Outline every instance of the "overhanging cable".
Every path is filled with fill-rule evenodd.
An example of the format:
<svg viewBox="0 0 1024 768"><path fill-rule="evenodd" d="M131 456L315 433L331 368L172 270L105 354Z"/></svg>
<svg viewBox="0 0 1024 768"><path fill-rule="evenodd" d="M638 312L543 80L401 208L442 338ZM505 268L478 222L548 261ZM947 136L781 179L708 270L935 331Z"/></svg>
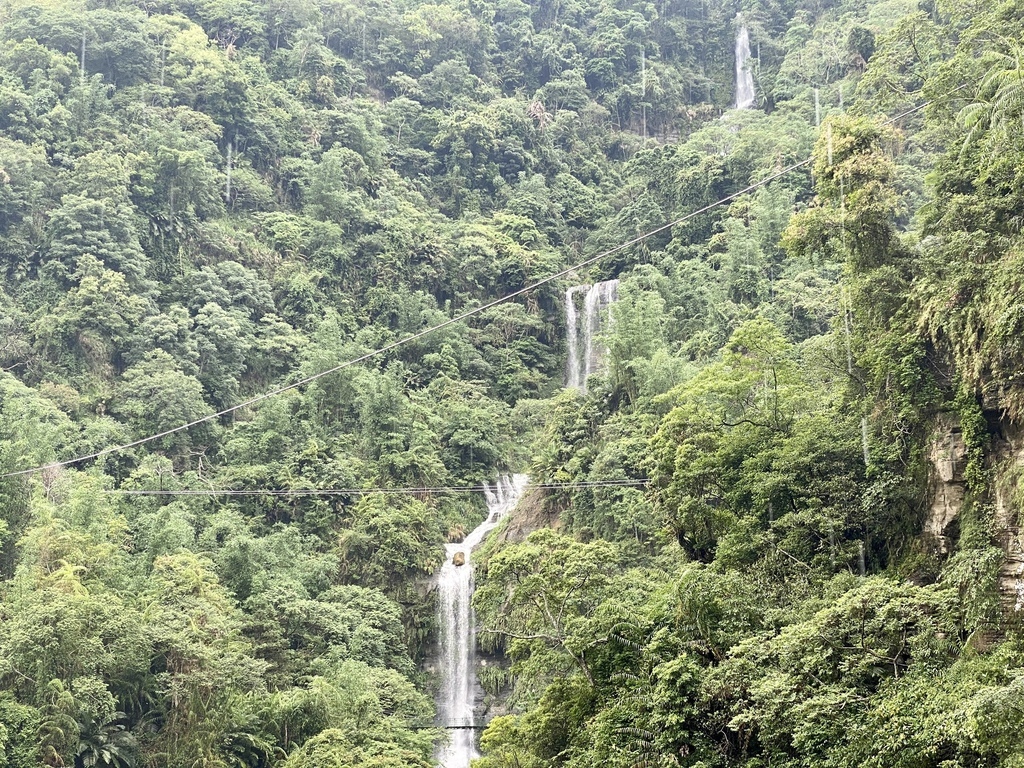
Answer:
<svg viewBox="0 0 1024 768"><path fill-rule="evenodd" d="M530 292L548 283L561 278L644 241L649 238L717 208L811 163L814 157L809 157L774 173L738 191L591 257L563 269L504 296L458 314L442 322L327 369L310 375L292 383L275 388L225 409L175 427L132 441L73 458L0 474L0 478L10 478L33 474L44 470L67 466L113 454L163 438L220 418L291 390L296 389L324 377L366 361L467 319L493 307ZM925 108L935 100L929 100L886 120L882 125L889 125L913 113ZM962 85L948 92L947 96L966 86Z"/></svg>
<svg viewBox="0 0 1024 768"><path fill-rule="evenodd" d="M306 385L321 378L366 361L455 324L588 266L639 243L653 236L716 208L810 163L813 158L808 158L771 175L760 181L717 201L573 265L504 296L454 316L444 321L357 357L294 382L271 390L220 411L161 432L123 444L106 448L92 453L35 467L1 474L0 479L32 474L48 469L66 466L98 458L145 444L220 418L283 393Z"/></svg>
<svg viewBox="0 0 1024 768"><path fill-rule="evenodd" d="M250 496L290 497L316 496L414 494L441 494L484 493L491 492L492 489L479 485L473 486L440 486L377 488L280 489L187 489L165 490L123 489L111 489L103 492L112 495L137 496L206 496L227 497ZM631 480L611 480L597 481L530 483L530 489L566 489L570 490L592 488L625 488L644 487L649 484L649 479L644 478Z"/></svg>

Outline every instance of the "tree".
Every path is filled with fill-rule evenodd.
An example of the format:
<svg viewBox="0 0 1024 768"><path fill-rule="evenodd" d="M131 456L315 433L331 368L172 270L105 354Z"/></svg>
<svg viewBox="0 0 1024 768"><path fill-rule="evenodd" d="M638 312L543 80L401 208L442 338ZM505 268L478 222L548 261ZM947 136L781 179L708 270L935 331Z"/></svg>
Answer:
<svg viewBox="0 0 1024 768"><path fill-rule="evenodd" d="M164 350L153 350L143 361L128 368L123 376L119 394L121 399L117 411L129 419L129 423L137 435L146 436L166 431L200 419L210 414L212 410L204 400L202 386L196 378L181 372L173 359ZM213 426L201 424L188 430L168 435L160 439L161 448L190 464L189 454L196 450L201 457L205 442L214 436Z"/></svg>
<svg viewBox="0 0 1024 768"><path fill-rule="evenodd" d="M260 692L266 664L253 658L250 645L243 637L241 616L227 591L218 583L210 563L191 552L159 556L155 561L145 594L145 619L157 662L156 673L165 721L160 733L160 747L169 752L172 763L188 764L197 761L215 761L223 758L222 749L230 748L231 720L245 692Z"/></svg>
<svg viewBox="0 0 1024 768"><path fill-rule="evenodd" d="M474 604L480 610L485 633L491 636L488 642L504 648L513 659L529 659L532 680L528 684L535 686L548 675L559 672L578 671L592 684L593 674L586 657L587 638L577 633L585 618L604 597L603 590L615 561L615 553L611 545L601 541L582 544L548 529L542 529L533 533L521 544L503 550L487 561L487 580L474 595Z"/></svg>
<svg viewBox="0 0 1024 768"><path fill-rule="evenodd" d="M408 682L392 671L376 669L354 661L346 661L322 677L314 678L306 689L294 689L283 702L282 711L284 726L299 745L284 765L303 768L321 765L397 767L406 765L426 768L431 748L431 735L410 730L428 718L431 709L428 700Z"/></svg>
<svg viewBox="0 0 1024 768"><path fill-rule="evenodd" d="M775 327L763 320L754 320L737 329L725 348L722 360L703 369L691 382L684 383L670 393L679 403L663 420L652 442L652 473L656 488L656 498L678 540L688 554L701 560L712 556L719 537L734 524L736 511L727 501L735 476L726 472L741 472L742 461L764 441L770 443L790 430L807 391L801 391L791 348Z"/></svg>
<svg viewBox="0 0 1024 768"><path fill-rule="evenodd" d="M423 501L401 495L367 494L360 498L352 511L353 519L351 527L341 535L340 550L342 574L360 583L384 585L390 595L405 595L412 587L412 579L434 572L442 560L441 553L442 532L437 518Z"/></svg>

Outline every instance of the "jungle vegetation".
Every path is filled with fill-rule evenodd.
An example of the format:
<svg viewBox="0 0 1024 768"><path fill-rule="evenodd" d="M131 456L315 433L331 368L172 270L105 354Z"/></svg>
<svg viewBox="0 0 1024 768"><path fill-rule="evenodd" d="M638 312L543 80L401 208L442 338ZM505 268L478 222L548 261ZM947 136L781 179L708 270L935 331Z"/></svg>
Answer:
<svg viewBox="0 0 1024 768"><path fill-rule="evenodd" d="M480 552L475 603L485 646L506 660L484 683L507 710L484 731L479 768L788 767L970 768L1024 766L1024 651L1018 523L1024 352L1024 1L1007 0L5 0L0 22L0 768L429 767L436 733L426 657L436 632L429 584L444 546L484 518L480 494L360 494L357 489L470 486L515 469L546 483L637 480L637 486L546 490L530 496L546 526ZM620 278L604 371L583 392L564 388L566 286ZM810 163L603 260L361 363L181 431L169 431L341 364L514 292L811 158ZM756 108L732 110L737 12L751 32ZM278 492L243 496L139 494L214 489ZM63 466L56 464L163 433L158 439Z"/></svg>

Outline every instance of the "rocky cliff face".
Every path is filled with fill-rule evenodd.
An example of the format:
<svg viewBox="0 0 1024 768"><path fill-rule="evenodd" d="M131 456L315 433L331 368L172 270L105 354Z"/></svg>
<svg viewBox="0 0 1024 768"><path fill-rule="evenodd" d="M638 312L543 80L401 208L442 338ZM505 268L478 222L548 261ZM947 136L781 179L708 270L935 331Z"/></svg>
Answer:
<svg viewBox="0 0 1024 768"><path fill-rule="evenodd" d="M966 483L964 475L967 459L967 452L958 417L950 413L941 413L936 419L930 444L929 456L931 467L929 482L930 504L924 527L923 534L928 545L936 552L942 555L949 554L958 537L959 519L966 493Z"/></svg>
<svg viewBox="0 0 1024 768"><path fill-rule="evenodd" d="M1004 603L1008 609L1017 612L1024 610L1024 539L1019 523L1019 510L1021 498L1020 480L1024 471L1024 436L1019 429L1003 424L998 435L993 440L991 458L992 471L993 532L1004 553L1004 561L999 572L999 586Z"/></svg>
<svg viewBox="0 0 1024 768"><path fill-rule="evenodd" d="M1024 474L1024 434L997 416L991 414L990 424L993 433L986 464L990 474L990 487L987 500L991 507L991 531L994 544L1002 549L1004 557L999 573L999 588L1006 611L1024 612L1024 534L1019 525L1021 494L1020 480ZM957 415L945 412L936 418L929 447L930 472L929 485L929 506L922 533L927 545L936 553L945 556L951 554L959 538L960 519L967 494L967 485L964 473L967 465L967 448Z"/></svg>
<svg viewBox="0 0 1024 768"><path fill-rule="evenodd" d="M546 490L535 488L528 488L516 507L511 513L505 525L495 533L500 545L523 542L529 534L542 528L559 529L558 512L546 503L548 497Z"/></svg>

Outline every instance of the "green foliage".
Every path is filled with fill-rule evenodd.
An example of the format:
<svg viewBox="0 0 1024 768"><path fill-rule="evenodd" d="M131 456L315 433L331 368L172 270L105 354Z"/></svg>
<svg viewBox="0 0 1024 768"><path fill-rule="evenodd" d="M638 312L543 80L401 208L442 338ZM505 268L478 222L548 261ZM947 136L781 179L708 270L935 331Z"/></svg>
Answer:
<svg viewBox="0 0 1024 768"><path fill-rule="evenodd" d="M359 579L365 583L382 585L393 591L409 589L411 580L434 572L441 562L440 545L442 541L442 532L435 516L430 515L427 506L414 498L371 494L363 497L353 509L353 525L341 538L342 571L352 572L352 563L359 563Z"/></svg>
<svg viewBox="0 0 1024 768"><path fill-rule="evenodd" d="M507 709L482 736L482 767L1021 765L1018 529L1021 389L1021 3L799 0L731 2L318 0L10 1L0 14L0 475L170 432L100 459L0 481L0 766L427 766L432 754L430 682L418 669L434 639L427 582L442 561L442 547L483 518L481 498L439 492L526 468L542 488L477 565L480 644L501 658L486 687ZM619 278L619 298L592 344L601 362L585 393L560 390L565 350L562 280L519 290L684 215L689 218L571 275L572 284ZM737 24L750 33L758 108L732 111ZM337 373L180 432L175 428L335 366ZM936 450L948 425L964 442L947 473ZM513 292L516 297L426 336L420 331ZM118 496L110 491L201 492L213 488L255 495ZM748 194L738 192L813 154L813 161ZM415 339L355 365L348 362L413 335Z"/></svg>
<svg viewBox="0 0 1024 768"><path fill-rule="evenodd" d="M534 471L561 481L649 475L655 519L672 538L637 550L626 528L609 525L594 489L555 491L546 500L570 533L615 544L609 565L625 555L659 565L654 588L583 645L587 673L552 682L559 656L540 642L509 647L517 693L537 681L551 681L485 732L483 765L1015 765L1020 754L999 735L1016 721L1000 704L1018 674L1016 622L1016 578L1007 562L1019 474L1011 467L1017 420L1014 285L1016 235L1005 230L1017 186L1002 158L1016 152L1015 58L1004 39L990 46L995 27L1019 28L1019 3L946 18L879 3L870 9L876 21L890 14L892 27L815 27L797 15L787 33L806 47L805 67L841 33L855 68L865 69L857 107L911 105L910 93L959 86L953 75L975 78L978 97L961 115L938 103L903 134L861 117L832 117L824 123L815 152L816 199L807 206L798 191L796 215L736 202L728 220L703 222L707 245L653 242L649 262L622 280L616 327L608 334L609 380L593 381L586 397L564 395L551 403ZM510 613L522 576L508 580L502 558L530 554L524 543L490 553L487 582L478 591L479 612L506 620L505 637L529 633L530 612ZM949 484L962 488L952 507L954 551L938 558L930 539L918 539L923 517L933 526ZM927 446L943 437L933 415L952 410L964 448L949 481ZM712 182L729 164L694 152L690 180ZM626 584L613 575L598 610L611 610ZM675 359L675 378L652 385L646 371ZM781 94L796 81L791 63L769 82ZM722 321L688 318L702 302L717 309ZM659 262L659 247L693 260L684 266ZM942 35L947 23L964 35L955 53ZM610 508L621 516L630 498L616 489ZM668 281L679 274L698 284L683 291ZM817 84L832 78L826 52ZM547 718L553 703L562 714L557 726ZM713 260L717 276L697 259ZM920 180L934 166L928 189Z"/></svg>

